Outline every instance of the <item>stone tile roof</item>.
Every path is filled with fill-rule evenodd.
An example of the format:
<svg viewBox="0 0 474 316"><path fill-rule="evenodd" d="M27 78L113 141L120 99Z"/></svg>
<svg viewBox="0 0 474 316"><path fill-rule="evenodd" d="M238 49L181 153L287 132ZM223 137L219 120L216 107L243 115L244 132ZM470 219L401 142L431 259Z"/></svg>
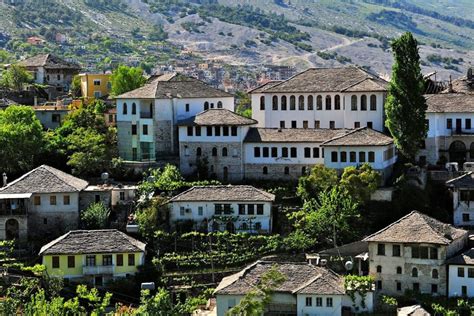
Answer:
<svg viewBox="0 0 474 316"><path fill-rule="evenodd" d="M26 59L19 62L18 64L27 68L43 67L47 69L67 69L80 70L81 66L75 63L69 62L62 59L54 55L50 54L41 54Z"/></svg>
<svg viewBox="0 0 474 316"><path fill-rule="evenodd" d="M424 214L412 210L412 212L379 231L365 238L364 241L373 242L407 243L422 243L448 245L454 240L467 235L467 231L452 226L452 225L441 222Z"/></svg>
<svg viewBox="0 0 474 316"><path fill-rule="evenodd" d="M448 187L465 188L474 188L474 175L472 171L463 174L463 175L453 179L447 181L446 184Z"/></svg>
<svg viewBox="0 0 474 316"><path fill-rule="evenodd" d="M268 89L273 87L278 84L282 82L281 80L271 80L255 88L248 91L248 93L261 93Z"/></svg>
<svg viewBox="0 0 474 316"><path fill-rule="evenodd" d="M346 133L335 137L327 141L322 144L324 146L382 146L389 145L393 143L393 139L380 132L374 130L367 127L357 128Z"/></svg>
<svg viewBox="0 0 474 316"><path fill-rule="evenodd" d="M214 186L195 186L173 197L169 202L194 201L262 201L271 202L275 200L275 195L261 190L249 185L216 185Z"/></svg>
<svg viewBox="0 0 474 316"><path fill-rule="evenodd" d="M474 113L474 94L458 93L439 93L441 94L426 95L427 111L429 113Z"/></svg>
<svg viewBox="0 0 474 316"><path fill-rule="evenodd" d="M202 126L223 125L235 126L246 125L251 125L259 123L256 120L248 118L226 109L209 109L199 113L195 116L189 118L178 122L178 125L185 126L198 125Z"/></svg>
<svg viewBox="0 0 474 316"><path fill-rule="evenodd" d="M145 244L129 236L122 232L115 229L107 229L103 230L77 230L71 231L43 246L38 255L83 254L117 253L145 252Z"/></svg>
<svg viewBox="0 0 474 316"><path fill-rule="evenodd" d="M474 80L469 80L467 76L464 76L452 81L452 87L444 90L443 93L448 93L452 92L457 93L474 94Z"/></svg>
<svg viewBox="0 0 474 316"><path fill-rule="evenodd" d="M343 129L290 129L268 128L250 128L244 140L245 143L276 142L275 143L283 142L286 143L311 142L324 142L340 135L347 133L347 130Z"/></svg>
<svg viewBox="0 0 474 316"><path fill-rule="evenodd" d="M29 193L47 193L70 192L78 192L83 190L88 184L88 182L49 166L45 165L41 165L25 174L19 178L13 181L6 186L0 189L0 194Z"/></svg>
<svg viewBox="0 0 474 316"><path fill-rule="evenodd" d="M137 98L146 99L158 99L181 98L207 98L232 97L232 95L224 91L214 88L207 84L197 79L185 76L185 75L175 73L173 74L167 74L156 77L153 77L143 86L134 90L130 91L116 97L118 99L133 99Z"/></svg>
<svg viewBox="0 0 474 316"><path fill-rule="evenodd" d="M361 91L387 91L387 82L379 77L375 76L360 68L352 66L341 68L311 68L292 77L287 80L263 90L267 93L302 93L325 92Z"/></svg>
<svg viewBox="0 0 474 316"><path fill-rule="evenodd" d="M474 265L474 249L472 248L471 248L456 256L447 260L447 264L464 265Z"/></svg>
<svg viewBox="0 0 474 316"><path fill-rule="evenodd" d="M285 276L285 280L274 292L297 294L297 293L310 294L326 294L337 295L344 294L343 281L342 277L327 269L301 262L293 263L278 263L266 261L258 261L237 273L223 279L215 290L215 294L220 295L243 295L254 289L260 281L261 276L275 265L278 271Z"/></svg>

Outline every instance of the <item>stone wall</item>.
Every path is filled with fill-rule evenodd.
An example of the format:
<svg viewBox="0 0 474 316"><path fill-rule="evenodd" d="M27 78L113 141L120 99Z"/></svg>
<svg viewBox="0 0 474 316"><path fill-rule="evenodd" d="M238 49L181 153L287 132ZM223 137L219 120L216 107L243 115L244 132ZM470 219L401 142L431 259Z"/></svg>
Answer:
<svg viewBox="0 0 474 316"><path fill-rule="evenodd" d="M132 144L131 127L132 123L130 122L126 122L120 121L118 122L117 123L117 143L119 154L120 157L125 160L131 160L132 158Z"/></svg>
<svg viewBox="0 0 474 316"><path fill-rule="evenodd" d="M96 200L96 196L98 196L101 203L102 202L103 202L105 206L110 208L111 206L111 191L109 190L100 190L98 191L84 191L80 192L79 207L80 211L85 210L93 203L97 202Z"/></svg>
<svg viewBox="0 0 474 316"><path fill-rule="evenodd" d="M244 164L245 174L245 179L266 180L292 180L297 181L299 177L303 176L303 171L309 172L313 166L309 165L297 164L285 165L287 164L248 164ZM267 174L263 174L263 168L267 166ZM289 173L285 175L285 167L289 167Z"/></svg>
<svg viewBox="0 0 474 316"><path fill-rule="evenodd" d="M172 137L171 124L172 124L170 120L162 120L154 122L154 129L155 149L157 156L162 155L170 155L173 147L172 142ZM176 143L178 140L176 136L174 139Z"/></svg>
<svg viewBox="0 0 474 316"><path fill-rule="evenodd" d="M37 213L30 213L28 220L28 234L30 239L38 239L51 240L71 230L79 229L79 213L73 212L56 212L46 213L42 212L41 214Z"/></svg>
<svg viewBox="0 0 474 316"><path fill-rule="evenodd" d="M12 219L17 221L18 223L18 232L20 241L26 241L27 239L27 233L28 233L27 229L28 223L27 216L25 215L16 215L12 216L0 216L0 240L4 240L7 239L6 225L8 221Z"/></svg>

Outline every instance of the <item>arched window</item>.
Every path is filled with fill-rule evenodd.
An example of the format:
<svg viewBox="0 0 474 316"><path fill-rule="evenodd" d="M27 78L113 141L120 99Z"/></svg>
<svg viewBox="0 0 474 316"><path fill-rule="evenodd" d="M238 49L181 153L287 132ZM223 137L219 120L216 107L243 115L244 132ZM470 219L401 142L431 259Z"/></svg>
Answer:
<svg viewBox="0 0 474 316"><path fill-rule="evenodd" d="M437 269L433 269L432 272L432 277L433 279L437 279L439 278L439 274Z"/></svg>
<svg viewBox="0 0 474 316"><path fill-rule="evenodd" d="M412 277L418 277L418 270L415 266L412 270Z"/></svg>
<svg viewBox="0 0 474 316"><path fill-rule="evenodd" d="M261 223L260 222L256 222L255 225L255 230L261 230L262 228Z"/></svg>
<svg viewBox="0 0 474 316"><path fill-rule="evenodd" d="M377 99L376 95L371 95L370 98L370 110L372 111L376 111L377 109Z"/></svg>
<svg viewBox="0 0 474 316"><path fill-rule="evenodd" d="M308 101L308 110L313 110L314 108L314 99L312 95L309 95L308 98L307 103Z"/></svg>
<svg viewBox="0 0 474 316"><path fill-rule="evenodd" d="M262 96L260 98L260 110L265 110L265 98L266 97Z"/></svg>
<svg viewBox="0 0 474 316"><path fill-rule="evenodd" d="M217 104L217 108L222 108L223 106L222 102L220 101L218 101Z"/></svg>
<svg viewBox="0 0 474 316"><path fill-rule="evenodd" d="M303 110L305 109L304 102L304 96L300 95L298 101L298 108L299 110Z"/></svg>
<svg viewBox="0 0 474 316"><path fill-rule="evenodd" d="M206 101L204 104L204 110L208 110L209 108L209 102Z"/></svg>
<svg viewBox="0 0 474 316"><path fill-rule="evenodd" d="M264 175L268 174L268 169L265 165L262 170L262 171Z"/></svg>
<svg viewBox="0 0 474 316"><path fill-rule="evenodd" d="M367 97L366 95L362 95L361 98L361 111L367 111Z"/></svg>
<svg viewBox="0 0 474 316"><path fill-rule="evenodd" d="M296 98L293 94L291 97L290 95L290 110L295 110L296 108Z"/></svg>
<svg viewBox="0 0 474 316"><path fill-rule="evenodd" d="M284 173L285 175L289 175L289 167L287 166L285 167L284 168Z"/></svg>
<svg viewBox="0 0 474 316"><path fill-rule="evenodd" d="M134 103L132 103L132 113L130 114L135 115L136 113L136 104Z"/></svg>
<svg viewBox="0 0 474 316"><path fill-rule="evenodd" d="M225 148L222 148L222 155L223 157L227 157L228 153L227 147L223 147Z"/></svg>
<svg viewBox="0 0 474 316"><path fill-rule="evenodd" d="M353 111L357 111L357 97L356 95L352 95L351 98L351 110Z"/></svg>
<svg viewBox="0 0 474 316"><path fill-rule="evenodd" d="M316 109L318 110L322 110L322 96L320 95L317 96L316 105Z"/></svg>
<svg viewBox="0 0 474 316"><path fill-rule="evenodd" d="M212 156L217 156L217 149L218 148L214 147L212 149Z"/></svg>
<svg viewBox="0 0 474 316"><path fill-rule="evenodd" d="M402 274L402 267L398 266L396 269L396 273L398 274Z"/></svg>
<svg viewBox="0 0 474 316"><path fill-rule="evenodd" d="M210 106L212 110L214 107L214 103L211 103Z"/></svg>
<svg viewBox="0 0 474 316"><path fill-rule="evenodd" d="M196 152L196 156L201 156L202 154L202 152L201 147L197 147Z"/></svg>
<svg viewBox="0 0 474 316"><path fill-rule="evenodd" d="M378 265L376 268L377 273L382 273L382 266Z"/></svg>
<svg viewBox="0 0 474 316"><path fill-rule="evenodd" d="M335 110L340 110L341 108L340 96L338 95L336 95L334 100L335 102Z"/></svg>
<svg viewBox="0 0 474 316"><path fill-rule="evenodd" d="M127 103L124 103L123 106L123 115L127 115L128 110L127 107Z"/></svg>
<svg viewBox="0 0 474 316"><path fill-rule="evenodd" d="M272 99L272 110L278 110L278 98L277 96L273 96Z"/></svg>
<svg viewBox="0 0 474 316"><path fill-rule="evenodd" d="M329 95L327 95L325 99L325 109L327 110L331 110L332 106L331 102L332 100L331 101L331 96Z"/></svg>
<svg viewBox="0 0 474 316"><path fill-rule="evenodd" d="M287 98L286 96L282 96L281 99L281 110L285 110L286 112L287 108Z"/></svg>
<svg viewBox="0 0 474 316"><path fill-rule="evenodd" d="M301 170L301 173L303 176L306 175L306 168L304 165Z"/></svg>

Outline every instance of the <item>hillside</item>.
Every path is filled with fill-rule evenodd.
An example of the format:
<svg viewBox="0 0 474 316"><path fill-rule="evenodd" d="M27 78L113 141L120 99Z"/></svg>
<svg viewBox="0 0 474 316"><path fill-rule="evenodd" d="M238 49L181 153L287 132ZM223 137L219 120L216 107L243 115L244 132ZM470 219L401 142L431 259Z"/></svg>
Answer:
<svg viewBox="0 0 474 316"><path fill-rule="evenodd" d="M421 44L420 49L424 72L438 71L440 77L460 76L470 64L474 63L474 2L469 0L452 1L406 0L402 1L382 0L161 0L44 0L40 2L29 0L17 0L15 5L0 4L0 12L6 19L0 19L0 42L7 50L16 52L18 57L35 53L43 50L60 52L64 56L77 59L89 66L97 64L99 69L104 69L117 62L140 63L146 68L181 58L180 53L182 49L193 52L194 58L221 60L228 64L257 65L269 63L291 65L301 69L311 66L338 66L352 63L367 67L382 74L389 73L392 61L389 46L390 39L407 30L413 32ZM36 34L48 40L44 47L33 47L25 42L25 38ZM54 36L58 32L67 35L68 43L56 43Z"/></svg>

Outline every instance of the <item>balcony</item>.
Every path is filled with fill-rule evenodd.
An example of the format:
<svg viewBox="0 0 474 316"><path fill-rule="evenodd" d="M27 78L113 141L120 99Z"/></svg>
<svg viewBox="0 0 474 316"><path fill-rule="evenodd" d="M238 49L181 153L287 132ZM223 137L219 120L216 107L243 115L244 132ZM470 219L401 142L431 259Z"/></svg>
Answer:
<svg viewBox="0 0 474 316"><path fill-rule="evenodd" d="M27 208L25 207L18 207L14 209L12 208L0 208L0 216L26 216L27 214Z"/></svg>
<svg viewBox="0 0 474 316"><path fill-rule="evenodd" d="M83 266L83 274L88 275L108 274L113 274L114 272L114 265L102 266L104 265L99 265L95 266Z"/></svg>
<svg viewBox="0 0 474 316"><path fill-rule="evenodd" d="M451 128L451 136L457 135L457 136L461 135L472 136L474 135L474 129L453 128L452 130Z"/></svg>
<svg viewBox="0 0 474 316"><path fill-rule="evenodd" d="M140 118L145 119L149 119L153 118L153 116L152 112L140 112Z"/></svg>

